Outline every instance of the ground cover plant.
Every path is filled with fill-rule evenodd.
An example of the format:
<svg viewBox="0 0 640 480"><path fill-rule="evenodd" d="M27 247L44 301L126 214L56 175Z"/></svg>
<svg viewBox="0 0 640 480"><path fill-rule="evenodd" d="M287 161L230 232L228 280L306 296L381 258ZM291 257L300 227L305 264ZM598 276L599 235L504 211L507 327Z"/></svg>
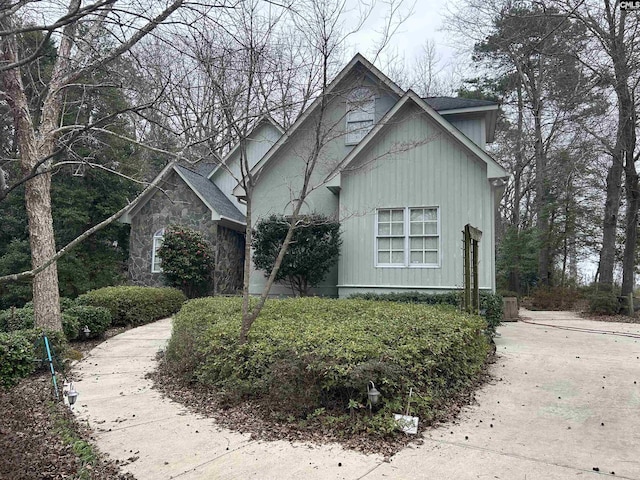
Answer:
<svg viewBox="0 0 640 480"><path fill-rule="evenodd" d="M360 435L388 438L400 435L393 414L405 412L409 390L414 389L409 414L420 417L421 425L427 425L442 416L454 398L474 383L482 369L489 350L487 337L482 332L487 326L482 318L462 313L452 307L370 301L357 299L339 300L308 298L269 301L252 329L247 344L238 345L241 303L239 298L208 298L189 301L175 318L173 334L166 351L163 369L187 382L206 387L214 393L222 406L233 408L246 402L261 407L253 410L272 422L291 425L300 430L321 430L334 440ZM381 401L370 411L367 405L367 383L372 380L382 395Z"/></svg>

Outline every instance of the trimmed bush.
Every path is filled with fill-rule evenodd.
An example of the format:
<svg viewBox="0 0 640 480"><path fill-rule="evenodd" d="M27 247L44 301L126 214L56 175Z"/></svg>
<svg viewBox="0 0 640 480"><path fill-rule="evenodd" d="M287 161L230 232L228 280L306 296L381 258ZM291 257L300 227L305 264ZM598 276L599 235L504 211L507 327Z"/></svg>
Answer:
<svg viewBox="0 0 640 480"><path fill-rule="evenodd" d="M210 246L201 232L182 226L171 225L165 231L163 241L157 252L162 261L162 273L165 280L165 284L180 289L190 298L200 297L206 295L213 285L213 274L215 266L214 256Z"/></svg>
<svg viewBox="0 0 640 480"><path fill-rule="evenodd" d="M119 286L115 287L107 287L91 291L78 297L77 301L78 305L89 305L108 309L114 326L142 325L174 314L179 310L186 299L185 295L177 289L166 287L162 288L131 286Z"/></svg>
<svg viewBox="0 0 640 480"><path fill-rule="evenodd" d="M34 329L35 319L34 312L32 306L27 306L17 309L9 309L0 312L0 330L8 332L31 329ZM78 335L78 321L72 316L62 313L62 324L64 334L69 341L76 339Z"/></svg>
<svg viewBox="0 0 640 480"><path fill-rule="evenodd" d="M25 337L18 334L0 332L0 384L6 388L15 385L19 379L27 376L34 370L33 353L33 347Z"/></svg>
<svg viewBox="0 0 640 480"><path fill-rule="evenodd" d="M452 396L468 387L480 372L488 351L488 340L481 332L486 326L481 318L460 312L449 306L431 306L356 300L335 300L316 298L269 300L253 326L246 344L238 345L241 314L241 299L216 297L189 301L174 319L173 333L166 352L167 366L188 381L196 381L215 388L227 402L233 403L248 399L264 404L278 419L315 420L345 432L370 432L383 436L396 431L392 413L404 412L410 387L415 394L410 411L428 425ZM382 396L382 401L371 418L366 407L368 381L374 381Z"/></svg>
<svg viewBox="0 0 640 480"><path fill-rule="evenodd" d="M620 305L617 294L609 292L597 292L592 294L588 299L589 303L589 312L598 315L615 315L619 313Z"/></svg>
<svg viewBox="0 0 640 480"><path fill-rule="evenodd" d="M417 292L410 292L379 294L372 293L354 294L349 298L357 298L367 300L386 301L406 303L413 303L429 305L450 305L460 308L462 305L463 292L459 291L440 294L429 294ZM485 292L480 292L480 309L484 314L489 332L493 335L500 324L503 316L503 301L501 295Z"/></svg>
<svg viewBox="0 0 640 480"><path fill-rule="evenodd" d="M111 325L111 313L106 307L97 307L86 305L77 305L66 310L65 314L76 318L78 325L78 337L83 338L100 338ZM89 328L90 332L88 337L85 337L84 330L85 325Z"/></svg>
<svg viewBox="0 0 640 480"><path fill-rule="evenodd" d="M7 387L14 385L19 379L27 376L37 369L48 368L48 364L44 362L46 351L42 335L42 330L36 329L28 329L9 332L0 332L0 386ZM67 350L66 340L62 332L47 332L55 367L59 368ZM40 364L35 360L43 360Z"/></svg>

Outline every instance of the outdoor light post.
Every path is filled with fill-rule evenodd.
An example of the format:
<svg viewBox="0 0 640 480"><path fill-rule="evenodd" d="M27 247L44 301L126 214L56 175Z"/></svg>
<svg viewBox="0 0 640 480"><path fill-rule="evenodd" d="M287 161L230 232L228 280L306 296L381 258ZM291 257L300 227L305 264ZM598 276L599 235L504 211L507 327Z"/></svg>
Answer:
<svg viewBox="0 0 640 480"><path fill-rule="evenodd" d="M75 389L74 383L72 381L69 386L69 391L66 392L66 394L70 408L73 409L73 405L74 405L76 401L78 396L78 392Z"/></svg>
<svg viewBox="0 0 640 480"><path fill-rule="evenodd" d="M381 396L380 392L377 390L373 381L369 381L367 385L368 399L370 409L370 413L372 410L372 406L378 403L379 400Z"/></svg>

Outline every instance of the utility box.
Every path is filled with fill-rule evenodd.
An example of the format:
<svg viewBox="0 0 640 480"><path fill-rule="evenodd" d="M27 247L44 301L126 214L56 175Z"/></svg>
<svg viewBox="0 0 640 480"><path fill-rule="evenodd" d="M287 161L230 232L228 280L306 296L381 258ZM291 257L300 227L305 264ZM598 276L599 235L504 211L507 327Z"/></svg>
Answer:
<svg viewBox="0 0 640 480"><path fill-rule="evenodd" d="M506 322L518 321L518 310L519 312L518 303L518 297L503 297L503 321Z"/></svg>

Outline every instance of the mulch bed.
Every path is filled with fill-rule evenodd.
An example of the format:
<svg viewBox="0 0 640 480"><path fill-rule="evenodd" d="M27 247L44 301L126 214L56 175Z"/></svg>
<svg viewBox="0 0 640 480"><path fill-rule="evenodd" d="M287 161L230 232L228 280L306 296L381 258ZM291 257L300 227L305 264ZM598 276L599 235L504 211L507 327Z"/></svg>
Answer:
<svg viewBox="0 0 640 480"><path fill-rule="evenodd" d="M592 314L585 312L581 312L580 316L585 319L597 321L608 322L630 323L635 324L640 324L640 312L636 312L635 316L632 317L623 315L598 315Z"/></svg>
<svg viewBox="0 0 640 480"><path fill-rule="evenodd" d="M73 452L73 446L64 440L57 430L62 423L72 430L75 437L91 442L90 432L75 421L75 417L64 404L55 401L51 385L51 378L49 374L42 373L22 380L18 385L10 389L0 389L0 474L0 478L16 480L43 480L75 478L83 469L82 460ZM84 465L85 477L96 480L116 480L134 479L131 475L121 473L117 464L99 453L93 464Z"/></svg>
<svg viewBox="0 0 640 480"><path fill-rule="evenodd" d="M387 459L409 445L423 445L422 434L426 426L421 423L419 434L414 436L401 433L385 438L363 434L344 436L341 432L326 426L319 422L310 421L302 426L294 422L281 422L274 419L265 407L250 401L245 401L239 405L231 406L222 403L216 392L199 384L187 383L169 372L161 357L159 367L146 376L153 381L155 388L168 398L187 407L191 411L203 416L214 419L218 425L242 433L249 433L252 440L280 440L323 444L333 442L340 443L343 447L366 453L381 454ZM439 412L436 420L428 428L440 423L453 421L464 407L475 403L475 391L491 379L487 366L495 361L495 356L491 355L486 362L482 373L470 388L451 400L449 404Z"/></svg>
<svg viewBox="0 0 640 480"><path fill-rule="evenodd" d="M93 464L84 465L71 446L57 430L62 423L70 430L74 437L92 443L91 431L78 423L75 417L62 402L55 402L50 373L42 373L21 380L18 385L10 389L0 389L0 472L0 479L25 480L41 480L79 478L89 478L95 480L130 480L135 478L130 474L122 474L117 462L102 454L94 447L97 457ZM125 330L125 328L115 328L107 331L103 338L71 343L71 348L76 351L77 356L84 355L101 342ZM81 471L83 477L77 477ZM57 380L61 383L61 375Z"/></svg>

